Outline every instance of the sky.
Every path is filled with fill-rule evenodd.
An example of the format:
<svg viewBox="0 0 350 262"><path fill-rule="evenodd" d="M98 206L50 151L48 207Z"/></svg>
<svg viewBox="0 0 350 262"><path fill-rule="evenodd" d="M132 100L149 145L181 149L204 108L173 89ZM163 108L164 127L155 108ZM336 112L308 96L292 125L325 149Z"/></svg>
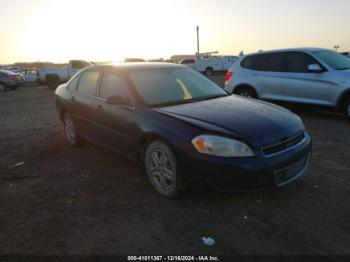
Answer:
<svg viewBox="0 0 350 262"><path fill-rule="evenodd" d="M317 47L332 48L338 44L341 51L350 51L350 0L344 0L0 0L0 64L18 62L41 61L66 62L71 59L83 59L93 61L120 61L127 57L156 58L167 58L175 54L194 54L196 50L196 26L200 26L200 52L218 51L222 54L237 55L242 49L245 53L279 48L298 47Z"/></svg>

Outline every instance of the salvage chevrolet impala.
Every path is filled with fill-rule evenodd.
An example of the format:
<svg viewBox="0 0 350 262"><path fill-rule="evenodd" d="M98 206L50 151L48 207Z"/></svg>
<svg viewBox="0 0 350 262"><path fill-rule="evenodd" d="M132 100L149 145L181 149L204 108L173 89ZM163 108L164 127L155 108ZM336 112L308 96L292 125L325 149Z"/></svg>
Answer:
<svg viewBox="0 0 350 262"><path fill-rule="evenodd" d="M118 152L123 155L132 157L144 163L145 169L152 186L162 195L171 198L177 197L190 186L207 185L219 190L228 191L244 191L259 190L276 186L282 186L301 176L305 171L310 160L311 148L311 140L300 118L288 110L281 107L264 102L229 94L202 75L181 65L157 63L127 63L123 64L93 66L84 69L72 78L69 82L58 87L55 94L55 101L58 114L63 124L68 143L72 146L80 146L85 139L102 145Z"/></svg>

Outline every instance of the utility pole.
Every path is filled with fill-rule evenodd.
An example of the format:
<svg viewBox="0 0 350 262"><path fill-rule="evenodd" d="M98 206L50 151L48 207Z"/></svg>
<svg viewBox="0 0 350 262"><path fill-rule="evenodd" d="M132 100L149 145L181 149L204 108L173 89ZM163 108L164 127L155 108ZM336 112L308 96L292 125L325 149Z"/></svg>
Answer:
<svg viewBox="0 0 350 262"><path fill-rule="evenodd" d="M199 46L199 26L196 27L197 35L197 56L199 56L199 49L200 51Z"/></svg>

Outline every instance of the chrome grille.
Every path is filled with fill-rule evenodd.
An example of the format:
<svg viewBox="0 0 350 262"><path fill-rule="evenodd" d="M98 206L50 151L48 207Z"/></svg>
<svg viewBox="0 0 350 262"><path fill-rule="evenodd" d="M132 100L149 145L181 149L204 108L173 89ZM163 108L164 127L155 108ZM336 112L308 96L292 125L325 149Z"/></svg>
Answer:
<svg viewBox="0 0 350 262"><path fill-rule="evenodd" d="M269 146L262 148L262 152L267 156L273 155L279 153L288 149L298 144L305 139L305 133L302 131L295 136L291 138L285 140L279 143Z"/></svg>

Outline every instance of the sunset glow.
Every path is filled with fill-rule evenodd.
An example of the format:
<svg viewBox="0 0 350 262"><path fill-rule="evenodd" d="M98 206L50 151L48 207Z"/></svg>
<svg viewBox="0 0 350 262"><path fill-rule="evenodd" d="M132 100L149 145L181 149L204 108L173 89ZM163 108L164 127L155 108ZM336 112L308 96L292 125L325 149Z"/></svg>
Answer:
<svg viewBox="0 0 350 262"><path fill-rule="evenodd" d="M99 0L101 1L67 0L30 0L26 1L16 0L10 1L0 0L2 7L0 11L0 19L2 26L0 30L2 41L0 53L0 64L19 61L47 61L64 62L70 59L80 59L110 61L117 61L129 57L153 58L168 57L174 54L194 54L196 50L195 26L200 25L201 51L218 51L224 54L237 54L242 50L249 52L258 50L299 46L314 46L331 48L336 44L346 51L350 50L350 39L348 17L350 8L350 2L346 0L332 1L328 0L318 1L278 1L274 0L262 1L253 0L243 1L169 0L127 1Z"/></svg>

